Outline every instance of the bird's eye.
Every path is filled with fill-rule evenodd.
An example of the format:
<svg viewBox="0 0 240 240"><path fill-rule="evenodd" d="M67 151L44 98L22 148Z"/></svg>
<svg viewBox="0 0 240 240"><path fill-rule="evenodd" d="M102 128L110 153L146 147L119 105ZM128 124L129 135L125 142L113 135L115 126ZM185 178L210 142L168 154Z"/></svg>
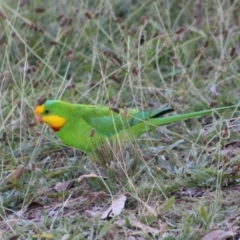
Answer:
<svg viewBox="0 0 240 240"><path fill-rule="evenodd" d="M43 112L45 112L45 114L49 114L51 112L47 109Z"/></svg>

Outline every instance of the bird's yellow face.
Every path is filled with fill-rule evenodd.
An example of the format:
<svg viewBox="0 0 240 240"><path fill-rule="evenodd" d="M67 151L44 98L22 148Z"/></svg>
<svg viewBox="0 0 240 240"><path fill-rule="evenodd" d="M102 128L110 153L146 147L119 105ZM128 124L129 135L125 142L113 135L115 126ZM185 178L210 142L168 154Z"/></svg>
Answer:
<svg viewBox="0 0 240 240"><path fill-rule="evenodd" d="M51 109L45 107L44 104L42 105L40 105L35 108L35 111L34 111L37 122L42 122L48 125L55 131L59 131L64 125L66 121L66 119L62 117L55 115L53 114L55 113L51 113Z"/></svg>

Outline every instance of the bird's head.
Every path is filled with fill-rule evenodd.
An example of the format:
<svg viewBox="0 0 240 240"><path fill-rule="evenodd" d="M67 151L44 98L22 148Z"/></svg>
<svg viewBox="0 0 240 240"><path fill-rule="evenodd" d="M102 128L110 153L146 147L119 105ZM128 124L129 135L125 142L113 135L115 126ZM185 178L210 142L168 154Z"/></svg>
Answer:
<svg viewBox="0 0 240 240"><path fill-rule="evenodd" d="M40 102L38 106L36 107L34 111L36 118L37 121L40 122L44 123L50 126L54 131L58 131L63 127L66 122L66 118L64 116L64 111L60 111L63 107L63 102L56 100L50 100L46 101L47 100Z"/></svg>

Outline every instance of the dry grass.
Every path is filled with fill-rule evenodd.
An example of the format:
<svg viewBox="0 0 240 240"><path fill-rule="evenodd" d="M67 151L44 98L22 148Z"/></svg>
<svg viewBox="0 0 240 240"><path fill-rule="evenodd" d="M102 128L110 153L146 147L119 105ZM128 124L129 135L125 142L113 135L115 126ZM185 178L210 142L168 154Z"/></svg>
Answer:
<svg viewBox="0 0 240 240"><path fill-rule="evenodd" d="M134 142L130 141L120 145L116 142L100 146L93 156L85 156L77 151L62 146L51 131L44 126L35 126L33 110L39 98L60 99L71 102L104 105L120 102L122 106L144 109L166 105L173 107L179 113L200 110L215 106L225 106L239 104L239 14L240 6L238 1L176 1L67 1L11 0L0 2L0 158L1 162L0 177L0 239L9 239L69 239L157 239L146 226L161 230L158 239L199 239L214 229L231 229L237 239L239 212L239 128L238 111L227 111L216 117L208 116L162 127ZM102 211L120 193L126 193L128 198L125 208L118 218L125 219L125 226L116 227L113 223L115 219L103 221L98 217L89 215L89 209L93 212ZM88 177L79 183L76 179L94 173L99 177ZM145 228L133 227L133 220L144 224ZM64 183L60 191L56 183Z"/></svg>

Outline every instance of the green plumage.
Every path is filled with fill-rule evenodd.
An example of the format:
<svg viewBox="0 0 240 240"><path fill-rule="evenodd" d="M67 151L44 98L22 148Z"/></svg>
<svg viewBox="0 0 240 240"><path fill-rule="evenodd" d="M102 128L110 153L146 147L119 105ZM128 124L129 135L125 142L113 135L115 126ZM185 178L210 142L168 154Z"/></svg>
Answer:
<svg viewBox="0 0 240 240"><path fill-rule="evenodd" d="M174 122L202 116L208 114L229 109L233 109L238 106L231 106L212 109L172 116L162 117L165 114L174 111L173 109L169 108L156 109L148 111L140 111L136 109L127 109L124 114L124 109L120 109L120 113L115 112L106 107L90 105L76 104L72 104L57 100L50 100L43 103L45 112L41 114L42 116L46 115L51 116L55 115L65 118L66 121L64 125L60 130L55 132L64 144L78 149L84 152L88 153L95 149L99 143L100 143L106 138L123 138L127 135L131 138L136 138L145 132L150 131L159 126Z"/></svg>

